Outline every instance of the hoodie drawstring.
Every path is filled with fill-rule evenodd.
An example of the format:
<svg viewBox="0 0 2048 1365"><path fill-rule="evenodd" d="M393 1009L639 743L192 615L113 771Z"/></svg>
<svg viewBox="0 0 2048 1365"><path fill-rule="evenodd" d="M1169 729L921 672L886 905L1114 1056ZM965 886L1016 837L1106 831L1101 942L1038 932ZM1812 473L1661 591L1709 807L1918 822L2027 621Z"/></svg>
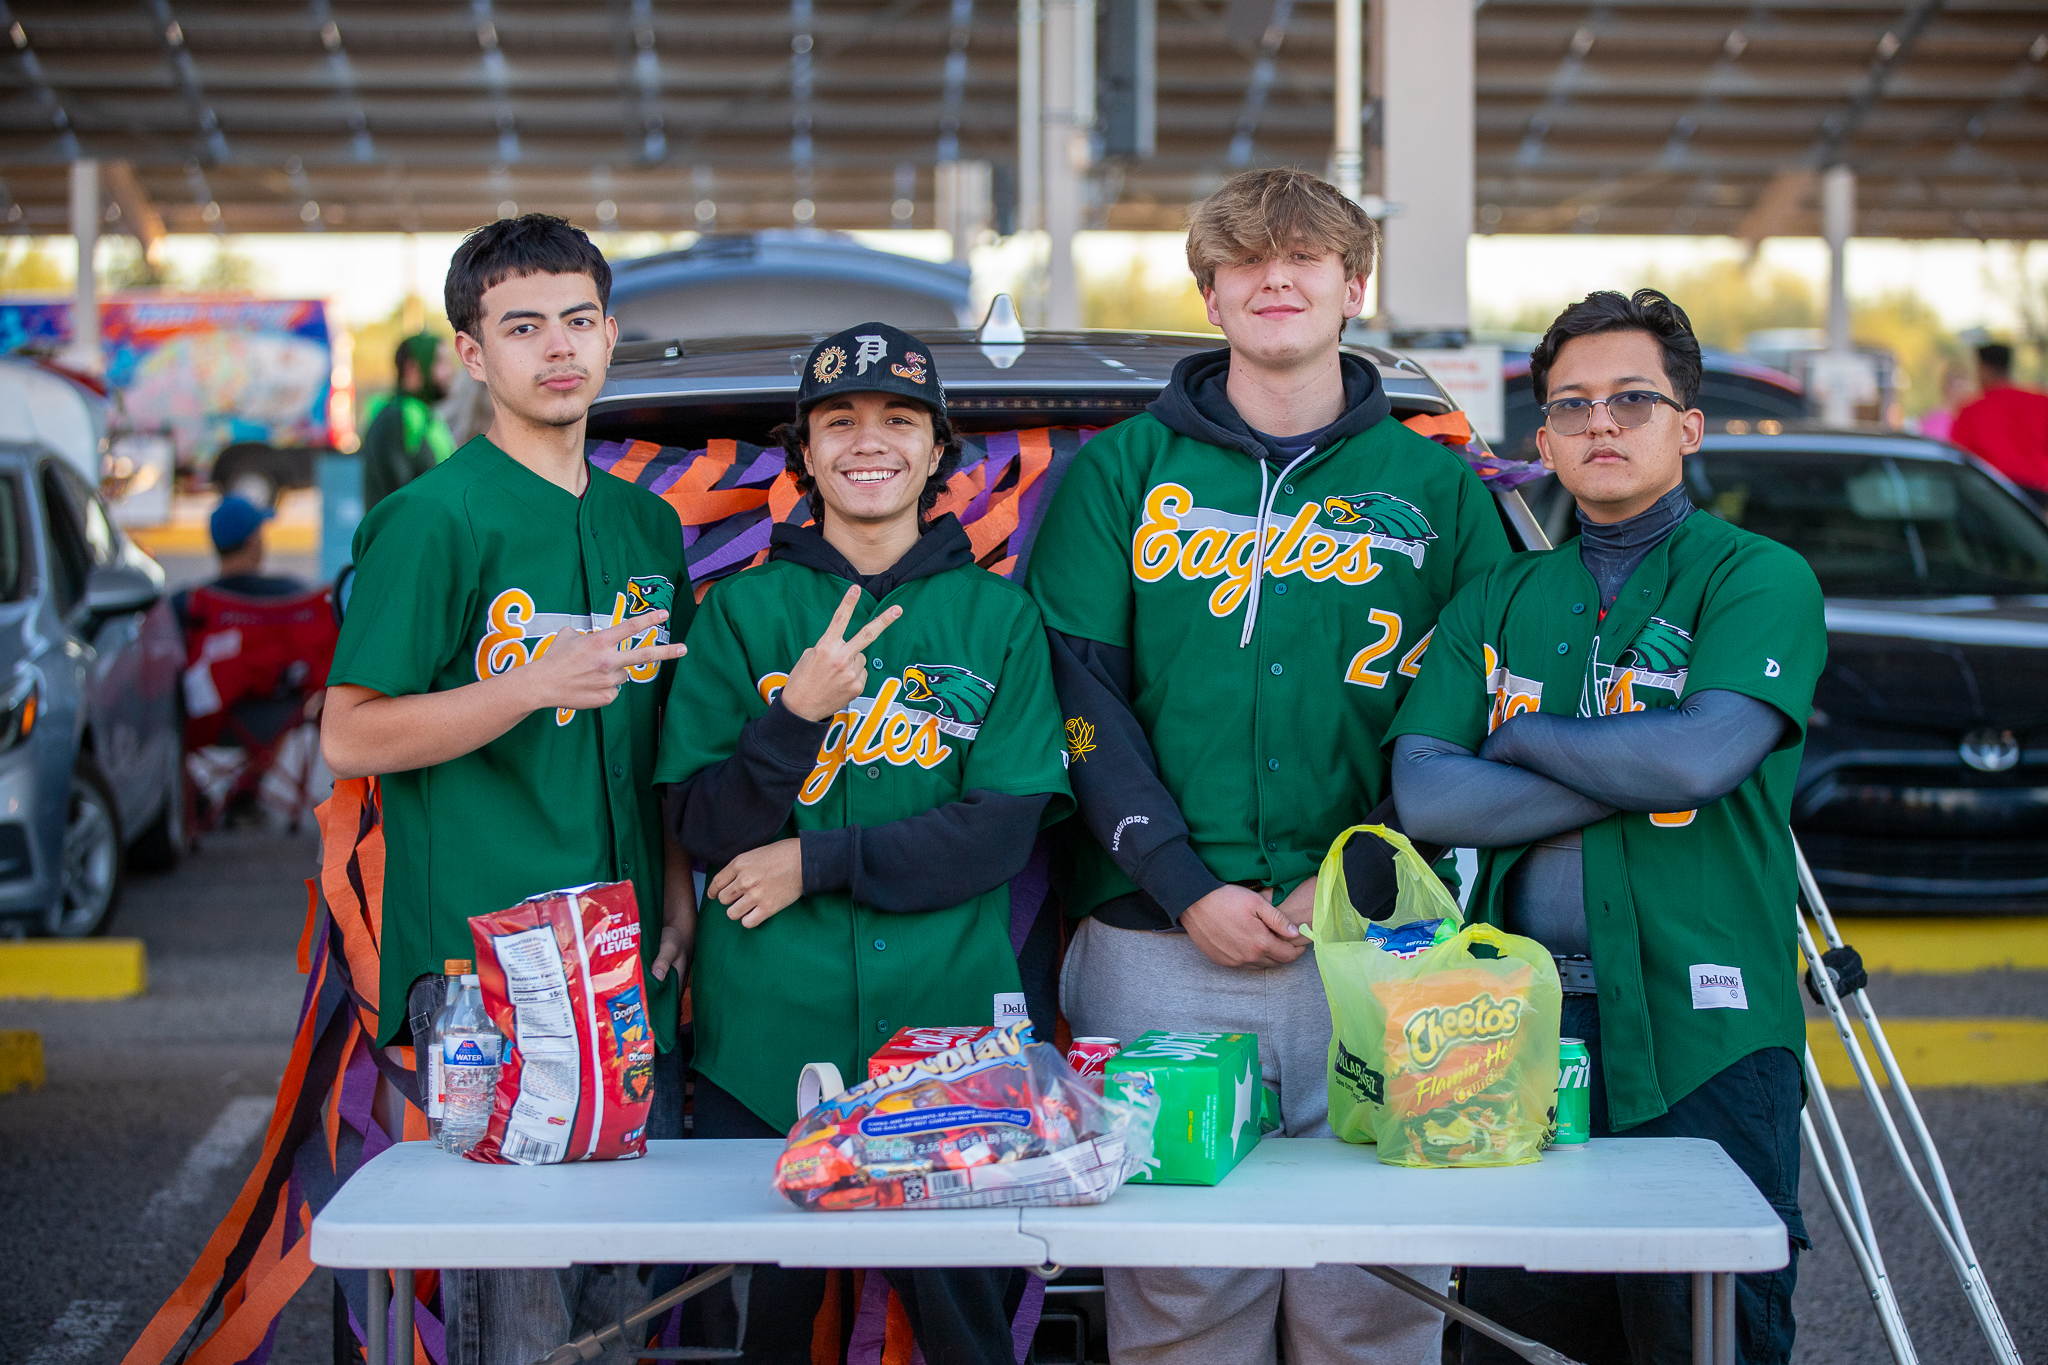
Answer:
<svg viewBox="0 0 2048 1365"><path fill-rule="evenodd" d="M1252 637L1260 604L1262 581L1266 571L1266 553L1265 535L1269 522L1272 497L1277 495L1289 474L1316 453L1313 447L1299 454L1283 468L1277 480L1269 481L1264 457L1257 459L1262 481L1256 530L1254 573L1252 579L1244 626L1241 634L1240 649L1247 647Z"/></svg>

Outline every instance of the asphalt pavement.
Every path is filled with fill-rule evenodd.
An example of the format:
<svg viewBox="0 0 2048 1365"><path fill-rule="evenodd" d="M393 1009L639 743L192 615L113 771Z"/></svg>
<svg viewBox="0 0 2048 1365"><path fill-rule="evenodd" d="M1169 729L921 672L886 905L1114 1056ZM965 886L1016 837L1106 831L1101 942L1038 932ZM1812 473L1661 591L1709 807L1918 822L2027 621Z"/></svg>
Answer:
<svg viewBox="0 0 2048 1365"><path fill-rule="evenodd" d="M112 1004L0 1002L0 1029L34 1028L43 1034L50 1080L43 1091L0 1096L0 1261L13 1267L0 1300L0 1365L113 1365L191 1265L253 1164L304 990L295 959L317 847L311 833L237 831L209 836L202 852L173 874L131 878L112 932L143 938L149 949L150 993ZM2048 1086L1923 1090L1920 1096L1985 1267L2024 1355L2048 1356L2048 1240L2039 1231L2048 1202ZM1836 1107L1857 1148L1891 1273L1922 1355L1929 1365L1989 1361L1947 1267L1891 1163L1860 1093L1835 1092ZM1800 1259L1797 1362L1824 1365L1882 1361L1886 1354L1853 1263L1809 1174L1803 1198L1815 1249ZM1882 1015L2048 1015L2048 973L1999 971L1957 976L1875 977L1870 992ZM331 1360L330 1286L318 1271L285 1314L271 1359L281 1365L322 1365Z"/></svg>

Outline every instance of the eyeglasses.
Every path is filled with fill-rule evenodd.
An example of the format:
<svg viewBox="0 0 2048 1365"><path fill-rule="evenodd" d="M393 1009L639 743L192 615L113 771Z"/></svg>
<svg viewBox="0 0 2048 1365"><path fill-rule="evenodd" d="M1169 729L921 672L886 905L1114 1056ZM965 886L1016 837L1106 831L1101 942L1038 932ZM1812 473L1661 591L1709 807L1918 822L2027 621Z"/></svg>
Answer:
<svg viewBox="0 0 2048 1365"><path fill-rule="evenodd" d="M1559 399L1539 406L1537 410L1552 430L1559 435L1576 435L1585 433L1591 424L1594 407L1604 403L1610 418L1617 427L1624 429L1641 427L1651 420L1659 403L1666 404L1682 414L1688 409L1663 393L1647 390L1633 390L1617 393L1605 399L1591 400L1575 397Z"/></svg>

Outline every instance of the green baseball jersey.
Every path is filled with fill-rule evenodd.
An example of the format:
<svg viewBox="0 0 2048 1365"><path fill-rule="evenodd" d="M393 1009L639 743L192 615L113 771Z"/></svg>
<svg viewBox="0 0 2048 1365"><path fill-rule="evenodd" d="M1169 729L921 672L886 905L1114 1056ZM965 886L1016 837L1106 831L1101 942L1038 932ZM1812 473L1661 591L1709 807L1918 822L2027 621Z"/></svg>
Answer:
<svg viewBox="0 0 2048 1365"><path fill-rule="evenodd" d="M1052 629L1132 651L1134 712L1149 738L1164 786L1180 805L1195 853L1223 881L1275 885L1281 894L1316 871L1335 835L1367 813L1387 792L1387 729L1430 647L1439 611L1460 587L1509 551L1492 498L1459 456L1388 418L1314 455L1273 490L1256 618L1248 641L1243 637L1253 584L1261 476L1254 458L1179 434L1146 413L1096 437L1075 457L1035 541L1027 582ZM1080 832L1065 839L1072 862L1067 908L1077 915L1134 889L1097 842ZM1070 733L1086 737L1094 723L1080 715L1065 720Z"/></svg>
<svg viewBox="0 0 2048 1365"><path fill-rule="evenodd" d="M865 1074L866 1059L901 1026L971 1025L993 1020L998 998L1022 991L1011 943L1008 886L999 886L964 904L925 913L888 913L859 903L843 890L804 897L753 929L744 928L711 899L700 916L693 976L695 1066L755 1112L785 1128L795 1123L795 1086L804 1063L832 1061L851 1082ZM904 611L871 645L866 692L832 720L780 838L811 830L878 825L923 814L978 789L1018 796L1053 794L1043 817L1048 824L1071 810L1058 709L1042 622L1029 597L1009 582L970 564L905 583L878 601L864 592L846 630L849 637L889 605ZM735 753L742 727L765 712L796 662L824 631L849 584L845 579L789 560L773 560L716 585L701 607L677 671L679 703L665 719L657 781L678 783Z"/></svg>
<svg viewBox="0 0 2048 1365"><path fill-rule="evenodd" d="M1526 711L1594 718L1675 705L1692 692L1723 689L1766 701L1790 721L1780 746L1732 793L1699 810L1658 814L1619 812L1583 830L1584 902L1597 981L1610 1121L1621 1130L1655 1118L1712 1075L1751 1052L1778 1045L1800 1054L1806 1038L1796 983L1794 911L1796 876L1788 817L1816 681L1826 660L1821 589L1796 552L1704 513L1694 513L1644 558L1602 620L1598 592L1574 538L1550 552L1515 556L1460 594L1443 615L1426 666L1403 706L1393 733L1431 736L1477 751L1493 728ZM1482 850L1470 904L1474 917L1502 924L1505 877L1524 847Z"/></svg>
<svg viewBox="0 0 2048 1365"><path fill-rule="evenodd" d="M356 574L329 680L395 696L452 690L523 666L562 628L594 629L657 607L671 611L670 621L636 636L632 644L663 643L686 627L694 610L677 516L659 498L594 468L581 499L543 479L480 437L373 508L355 534ZM457 759L380 779L386 848L378 1045L386 1044L406 1021L402 1005L411 981L475 953L467 919L551 890L597 881L631 880L641 909L643 967L654 960L662 921L663 843L653 773L660 712L670 687L671 664L639 667L615 701L600 710L534 712L498 738ZM661 1049L671 1048L678 1008L676 975L661 983L648 976L649 1010Z"/></svg>

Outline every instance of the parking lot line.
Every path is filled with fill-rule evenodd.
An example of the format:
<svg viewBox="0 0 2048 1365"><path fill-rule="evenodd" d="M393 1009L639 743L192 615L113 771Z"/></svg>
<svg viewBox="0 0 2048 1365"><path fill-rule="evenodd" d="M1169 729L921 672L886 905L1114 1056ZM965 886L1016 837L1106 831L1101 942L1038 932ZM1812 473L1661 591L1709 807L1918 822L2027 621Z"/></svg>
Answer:
<svg viewBox="0 0 2048 1365"><path fill-rule="evenodd" d="M274 1107L273 1098L246 1096L232 1099L188 1154L171 1180L151 1197L138 1222L150 1229L168 1223L205 1197L215 1176L237 1163L248 1143L266 1128Z"/></svg>
<svg viewBox="0 0 2048 1365"><path fill-rule="evenodd" d="M92 1358L117 1324L126 1304L119 1301L76 1300L72 1302L52 1326L48 1340L26 1359L25 1365L81 1365Z"/></svg>
<svg viewBox="0 0 2048 1365"><path fill-rule="evenodd" d="M2004 1017L1996 1018L1917 1018L1881 1019L1883 1030L1910 1086L1916 1089L1961 1086L2007 1086L2048 1082L2048 1019ZM1847 1089L1858 1084L1851 1062L1830 1020L1808 1019L1808 1042L1827 1086ZM1853 1027L1874 1075L1882 1082L1885 1074L1859 1023Z"/></svg>
<svg viewBox="0 0 2048 1365"><path fill-rule="evenodd" d="M1947 974L1999 969L2048 970L2048 918L2038 917L1933 917L1906 919L1848 918L1837 920L1844 941L1857 949L1869 969L1908 973Z"/></svg>

